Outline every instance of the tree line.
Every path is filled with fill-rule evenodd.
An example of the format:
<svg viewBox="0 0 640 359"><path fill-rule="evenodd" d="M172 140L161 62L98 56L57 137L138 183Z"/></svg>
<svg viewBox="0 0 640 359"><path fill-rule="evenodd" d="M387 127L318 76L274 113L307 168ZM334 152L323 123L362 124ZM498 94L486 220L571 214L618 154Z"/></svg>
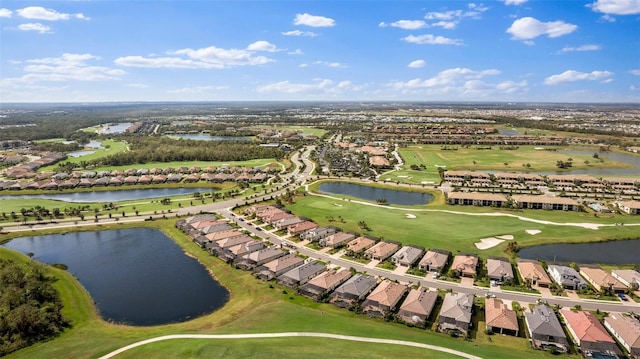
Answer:
<svg viewBox="0 0 640 359"><path fill-rule="evenodd" d="M60 334L71 323L61 315L62 305L59 294L53 286L54 279L46 275L42 264L35 263L21 264L11 260L0 259L0 319L0 357L17 350Z"/></svg>

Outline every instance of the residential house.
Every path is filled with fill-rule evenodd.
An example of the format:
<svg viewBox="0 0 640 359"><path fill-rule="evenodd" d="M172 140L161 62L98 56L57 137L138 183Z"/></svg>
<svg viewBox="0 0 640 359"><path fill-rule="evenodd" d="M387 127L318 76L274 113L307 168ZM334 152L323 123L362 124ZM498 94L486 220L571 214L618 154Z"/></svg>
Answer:
<svg viewBox="0 0 640 359"><path fill-rule="evenodd" d="M438 296L437 291L429 291L423 287L411 289L408 295L407 295L400 308L397 315L398 320L420 327L424 328L437 300Z"/></svg>
<svg viewBox="0 0 640 359"><path fill-rule="evenodd" d="M487 298L485 302L485 315L486 329L495 333L511 335L517 337L519 332L518 320L517 317L516 312L510 309L498 299L492 298Z"/></svg>
<svg viewBox="0 0 640 359"><path fill-rule="evenodd" d="M640 273L634 270L612 270L612 276L623 284L630 288L634 287L634 282L636 286L640 286Z"/></svg>
<svg viewBox="0 0 640 359"><path fill-rule="evenodd" d="M411 267L422 257L424 253L424 249L416 247L410 246L404 246L399 249L396 253L392 255L392 260L394 264L398 266Z"/></svg>
<svg viewBox="0 0 640 359"><path fill-rule="evenodd" d="M329 302L334 304L335 306L343 308L351 307L367 296L376 285L378 280L374 277L358 273L337 288L329 297Z"/></svg>
<svg viewBox="0 0 640 359"><path fill-rule="evenodd" d="M367 297L361 307L363 313L371 317L383 318L388 314L395 310L400 301L407 291L407 285L397 283L386 279L379 284Z"/></svg>
<svg viewBox="0 0 640 359"><path fill-rule="evenodd" d="M626 292L627 288L625 285L615 278L610 274L601 268L596 266L585 266L580 266L580 273L597 291L608 290L612 291L614 293L622 293Z"/></svg>
<svg viewBox="0 0 640 359"><path fill-rule="evenodd" d="M271 223L271 225L275 228L279 230L281 230L288 227L288 226L303 222L306 221L298 217L289 217L291 218L287 218L281 219Z"/></svg>
<svg viewBox="0 0 640 359"><path fill-rule="evenodd" d="M234 246L250 242L254 240L253 238L245 234L242 234L237 236L224 238L214 242L210 243L207 247L210 253L213 255L219 256L224 254L224 251Z"/></svg>
<svg viewBox="0 0 640 359"><path fill-rule="evenodd" d="M552 283L551 280L545 271L543 267L539 262L531 260L517 260L517 268L524 282L528 282L531 286L550 287Z"/></svg>
<svg viewBox="0 0 640 359"><path fill-rule="evenodd" d="M580 204L571 198L565 197L552 197L544 195L513 195L512 198L515 204L518 208L531 209L561 210L568 211L580 211Z"/></svg>
<svg viewBox="0 0 640 359"><path fill-rule="evenodd" d="M606 355L615 358L622 354L613 338L608 333L604 327L593 313L585 311L574 311L567 308L560 309L560 314L566 323L567 329L574 342L579 346L583 354L587 357L597 357Z"/></svg>
<svg viewBox="0 0 640 359"><path fill-rule="evenodd" d="M567 352L569 344L564 331L553 309L546 305L539 305L533 308L532 312L525 312L525 320L531 342L534 349L547 349L553 346L557 352Z"/></svg>
<svg viewBox="0 0 640 359"><path fill-rule="evenodd" d="M464 205L485 206L502 207L507 204L507 199L505 195L494 193L468 192L449 192L447 195L447 203L451 205Z"/></svg>
<svg viewBox="0 0 640 359"><path fill-rule="evenodd" d="M488 258L486 266L487 270L487 275L490 281L494 281L498 283L513 282L514 276L513 269L511 264L508 259L504 258Z"/></svg>
<svg viewBox="0 0 640 359"><path fill-rule="evenodd" d="M615 202L615 205L623 212L627 214L633 215L637 215L640 214L640 201L634 200L630 200L628 201L619 201Z"/></svg>
<svg viewBox="0 0 640 359"><path fill-rule="evenodd" d="M324 226L320 227L316 227L308 230L300 234L300 238L303 240L307 240L312 242L316 242L323 238L324 238L337 232L337 230L335 227Z"/></svg>
<svg viewBox="0 0 640 359"><path fill-rule="evenodd" d="M277 258L283 256L287 253L289 253L273 246L256 251L235 259L233 263L243 270L251 270L258 266Z"/></svg>
<svg viewBox="0 0 640 359"><path fill-rule="evenodd" d="M461 254L457 254L454 258L451 268L451 271L455 272L457 276L474 278L476 274L478 263L478 257L471 255Z"/></svg>
<svg viewBox="0 0 640 359"><path fill-rule="evenodd" d="M313 222L309 221L304 221L288 226L287 228L288 234L292 236L298 235L304 232L313 228L318 227L318 225Z"/></svg>
<svg viewBox="0 0 640 359"><path fill-rule="evenodd" d="M311 279L323 272L327 269L325 265L314 260L294 268L278 276L276 280L278 284L291 288L297 287L306 283Z"/></svg>
<svg viewBox="0 0 640 359"><path fill-rule="evenodd" d="M438 323L438 331L448 333L453 331L455 334L467 336L471 324L471 321L474 297L473 294L459 293L446 293L440 312Z"/></svg>
<svg viewBox="0 0 640 359"><path fill-rule="evenodd" d="M298 288L298 293L315 301L319 301L332 291L351 277L351 271L344 269L343 270L331 269L331 270L324 272L308 281L308 282Z"/></svg>
<svg viewBox="0 0 640 359"><path fill-rule="evenodd" d="M451 253L450 252L436 249L430 249L419 262L420 269L425 271L432 272L441 273L448 261L448 259Z"/></svg>
<svg viewBox="0 0 640 359"><path fill-rule="evenodd" d="M560 286L567 289L574 290L579 290L586 289L588 286L584 279L580 275L577 271L572 268L567 266L555 265L548 265L548 272L553 280Z"/></svg>
<svg viewBox="0 0 640 359"><path fill-rule="evenodd" d="M304 263L304 259L293 254L288 254L277 258L258 267L254 270L253 275L257 278L268 281L283 274L289 270L298 266Z"/></svg>
<svg viewBox="0 0 640 359"><path fill-rule="evenodd" d="M324 238L321 238L319 241L320 246L326 247L337 248L343 246L353 239L355 239L355 235L351 233L341 232L337 232Z"/></svg>
<svg viewBox="0 0 640 359"><path fill-rule="evenodd" d="M383 261L388 258L397 251L401 247L398 244L386 241L382 241L377 243L373 246L364 252L364 257L369 259Z"/></svg>
<svg viewBox="0 0 640 359"><path fill-rule="evenodd" d="M370 248L375 244L376 244L376 240L368 237L359 237L349 242L348 242L346 251L348 255L352 255L361 253Z"/></svg>
<svg viewBox="0 0 640 359"><path fill-rule="evenodd" d="M225 261L225 262L229 263L237 258L248 254L265 248L264 242L257 240L251 240L251 241L235 245L230 247L223 250L218 253L218 257Z"/></svg>
<svg viewBox="0 0 640 359"><path fill-rule="evenodd" d="M604 325L618 342L623 346L633 359L640 359L640 321L634 317L625 315L618 313L613 313L604 318Z"/></svg>

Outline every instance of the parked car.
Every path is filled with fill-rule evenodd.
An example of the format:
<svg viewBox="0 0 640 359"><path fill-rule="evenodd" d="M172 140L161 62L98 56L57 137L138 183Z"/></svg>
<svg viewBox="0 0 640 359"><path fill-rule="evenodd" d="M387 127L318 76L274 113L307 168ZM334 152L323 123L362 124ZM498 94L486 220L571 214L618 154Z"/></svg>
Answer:
<svg viewBox="0 0 640 359"><path fill-rule="evenodd" d="M628 300L624 294L620 293L618 293L617 296L623 301L628 301Z"/></svg>

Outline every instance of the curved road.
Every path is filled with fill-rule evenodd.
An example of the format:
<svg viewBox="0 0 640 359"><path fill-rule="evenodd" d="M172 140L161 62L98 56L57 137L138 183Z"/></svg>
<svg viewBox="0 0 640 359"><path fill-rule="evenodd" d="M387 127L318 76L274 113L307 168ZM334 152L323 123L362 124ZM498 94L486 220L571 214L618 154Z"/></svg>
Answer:
<svg viewBox="0 0 640 359"><path fill-rule="evenodd" d="M267 333L245 334L222 334L218 335L196 334L190 334L170 335L152 338L134 343L118 349L99 358L100 359L107 359L112 358L128 350L151 343L168 340L179 339L244 339L267 338L298 337L307 337L326 338L351 341L386 344L406 346L438 351L469 359L482 359L480 357L459 351L439 346L432 345L408 341L362 337L323 333L311 332L286 332L282 333Z"/></svg>

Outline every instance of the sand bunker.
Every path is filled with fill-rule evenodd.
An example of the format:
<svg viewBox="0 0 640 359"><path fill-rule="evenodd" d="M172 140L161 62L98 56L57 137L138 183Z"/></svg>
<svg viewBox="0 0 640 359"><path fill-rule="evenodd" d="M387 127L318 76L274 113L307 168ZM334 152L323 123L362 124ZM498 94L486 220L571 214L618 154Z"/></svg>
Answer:
<svg viewBox="0 0 640 359"><path fill-rule="evenodd" d="M406 178L409 176L405 175L399 175L396 177L401 178Z"/></svg>
<svg viewBox="0 0 640 359"><path fill-rule="evenodd" d="M479 241L481 242L478 242L474 243L477 248L483 250L491 248L496 246L503 242L504 242L504 240L496 238L497 237L487 237L489 238L484 238Z"/></svg>
<svg viewBox="0 0 640 359"><path fill-rule="evenodd" d="M406 218L411 219L415 219L416 217L415 215L411 214L405 214Z"/></svg>
<svg viewBox="0 0 640 359"><path fill-rule="evenodd" d="M339 207L344 207L340 204L334 203L334 206Z"/></svg>
<svg viewBox="0 0 640 359"><path fill-rule="evenodd" d="M503 240L513 240L514 238L514 236L512 235L501 235L499 236L495 236L495 238Z"/></svg>
<svg viewBox="0 0 640 359"><path fill-rule="evenodd" d="M541 230L527 229L529 230L525 230L525 232L531 235L535 235L541 233Z"/></svg>

